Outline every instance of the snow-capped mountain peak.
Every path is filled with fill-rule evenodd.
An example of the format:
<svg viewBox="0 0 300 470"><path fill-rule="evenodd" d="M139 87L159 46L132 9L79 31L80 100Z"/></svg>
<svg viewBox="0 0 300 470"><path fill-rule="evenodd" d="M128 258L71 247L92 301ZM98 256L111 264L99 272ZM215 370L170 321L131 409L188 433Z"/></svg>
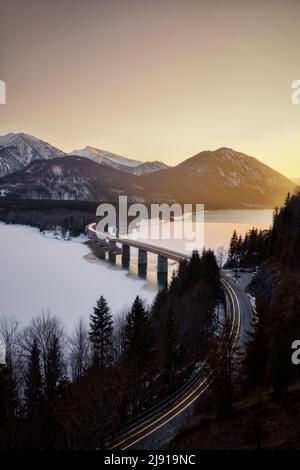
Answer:
<svg viewBox="0 0 300 470"><path fill-rule="evenodd" d="M100 149L91 146L87 146L83 149L75 150L68 155L74 156L74 155L88 158L98 163L104 164L104 165L123 170L130 168L134 168L143 163L142 161L132 159Z"/></svg>
<svg viewBox="0 0 300 470"><path fill-rule="evenodd" d="M65 156L64 152L37 138L24 133L10 133L0 137L0 176L4 176L19 170L23 169L34 160L46 159L50 159Z"/></svg>
<svg viewBox="0 0 300 470"><path fill-rule="evenodd" d="M138 175L142 175L161 170L168 166L160 162L143 162L139 160L129 158L88 145L82 149L75 150L68 154L54 147L48 143L26 133L11 133L0 137L0 177L5 176L23 169L33 161L38 160L44 160L67 156L80 156L94 161L102 165Z"/></svg>

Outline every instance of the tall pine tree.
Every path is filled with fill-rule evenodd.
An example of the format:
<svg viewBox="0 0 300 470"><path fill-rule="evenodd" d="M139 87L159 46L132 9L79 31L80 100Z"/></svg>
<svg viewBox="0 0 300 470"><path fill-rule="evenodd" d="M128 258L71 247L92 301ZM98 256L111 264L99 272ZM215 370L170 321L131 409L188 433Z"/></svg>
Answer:
<svg viewBox="0 0 300 470"><path fill-rule="evenodd" d="M230 243L229 254L229 259L231 263L234 268L238 267L238 247L239 243L237 233L235 229Z"/></svg>
<svg viewBox="0 0 300 470"><path fill-rule="evenodd" d="M61 347L57 336L54 334L50 344L49 350L47 354L45 375L46 387L46 393L49 400L53 399L57 391L58 387L62 382L63 378L63 367Z"/></svg>
<svg viewBox="0 0 300 470"><path fill-rule="evenodd" d="M149 375L151 356L151 329L147 311L146 310L141 299L137 296L126 318L125 331L125 348L129 373L129 391L131 406L134 414L136 412L138 404L143 404L145 393L145 385Z"/></svg>
<svg viewBox="0 0 300 470"><path fill-rule="evenodd" d="M113 363L113 325L112 314L105 299L102 295L97 302L97 306L94 309L94 313L90 317L90 326L89 335L93 350L93 361L95 366L99 367L102 377L106 368L107 368Z"/></svg>
<svg viewBox="0 0 300 470"><path fill-rule="evenodd" d="M178 326L174 310L171 306L168 311L164 327L163 335L164 357L164 367L166 380L169 391L171 391L174 389L176 382L176 373L178 366L178 361L179 357L177 349L178 345Z"/></svg>
<svg viewBox="0 0 300 470"><path fill-rule="evenodd" d="M31 417L36 413L41 403L42 397L42 377L40 365L40 354L37 340L38 339L34 338L29 357L27 365L26 377L25 382L25 407L27 416Z"/></svg>
<svg viewBox="0 0 300 470"><path fill-rule="evenodd" d="M0 368L0 450L14 449L17 445L16 427L19 404L18 393L18 384L14 377L13 370L9 367L1 365Z"/></svg>
<svg viewBox="0 0 300 470"><path fill-rule="evenodd" d="M150 343L150 325L148 315L143 303L139 296L137 296L130 311L127 315L125 329L125 344L129 357L135 362L140 363L145 368L149 355Z"/></svg>

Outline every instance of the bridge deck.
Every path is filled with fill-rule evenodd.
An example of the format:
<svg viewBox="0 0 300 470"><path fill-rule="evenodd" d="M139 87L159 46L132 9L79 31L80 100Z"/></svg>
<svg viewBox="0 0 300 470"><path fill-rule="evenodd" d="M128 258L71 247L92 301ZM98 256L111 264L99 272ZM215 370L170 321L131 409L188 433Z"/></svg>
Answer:
<svg viewBox="0 0 300 470"><path fill-rule="evenodd" d="M190 258L190 254L182 253L176 251L165 248L160 247L137 240L133 240L128 238L115 237L110 235L106 233L101 233L96 230L95 226L96 224L89 224L88 229L98 237L104 239L112 241L150 252L157 255L167 258L174 261L179 262L183 260L187 260Z"/></svg>

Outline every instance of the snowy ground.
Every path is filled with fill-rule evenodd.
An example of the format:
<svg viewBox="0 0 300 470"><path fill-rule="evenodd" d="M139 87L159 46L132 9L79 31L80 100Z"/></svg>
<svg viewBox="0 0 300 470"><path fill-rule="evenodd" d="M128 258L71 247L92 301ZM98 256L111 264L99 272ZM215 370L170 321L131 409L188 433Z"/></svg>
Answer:
<svg viewBox="0 0 300 470"><path fill-rule="evenodd" d="M47 310L62 319L69 332L79 317L88 318L98 297L102 294L106 297L115 316L126 306L130 305L137 294L150 303L157 292L156 279L156 256L149 256L147 280L143 280L137 276L137 267L134 258L137 250L132 250L132 262L131 271L121 269L119 258L116 267L109 265L107 261L100 261L91 254L89 249L84 243L85 237L66 241L62 239L58 229L56 233L48 232L43 235L36 229L27 226L7 225L0 222L0 315L14 316L26 324L32 317L40 314L42 310ZM217 249L220 245L227 249L234 229L243 234L252 227L267 228L271 224L272 211L254 211L210 211L205 213L204 244L207 248ZM184 251L184 247L177 245L178 241L167 242L167 247ZM176 263L169 263L169 275L177 267ZM165 245L158 240L160 246Z"/></svg>
<svg viewBox="0 0 300 470"><path fill-rule="evenodd" d="M83 317L87 320L98 297L102 294L106 297L113 312L116 316L126 305L130 306L137 294L148 302L152 301L156 293L156 287L152 286L145 280L140 279L124 270L110 266L106 261L98 261L91 258L89 248L78 240L64 241L41 235L38 230L27 226L7 225L0 223L0 315L14 316L24 324L43 310L47 310L61 318L68 331L72 330L78 318Z"/></svg>

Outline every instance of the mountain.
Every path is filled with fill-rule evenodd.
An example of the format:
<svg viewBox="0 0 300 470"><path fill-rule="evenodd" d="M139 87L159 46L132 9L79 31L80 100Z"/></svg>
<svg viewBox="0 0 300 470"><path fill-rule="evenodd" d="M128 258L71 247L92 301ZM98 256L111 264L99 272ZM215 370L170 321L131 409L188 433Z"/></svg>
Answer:
<svg viewBox="0 0 300 470"><path fill-rule="evenodd" d="M173 168L159 162L142 162L90 147L75 152L82 156L69 155L34 137L24 134L9 134L0 138L0 174L4 175L0 180L0 196L7 195L24 198L83 199L115 201L118 194L128 194L132 200L147 201L177 201L183 203L203 203L207 209L273 208L277 205L281 205L287 193L296 190L295 183L256 159L247 155L225 147L214 151L204 151L186 160Z"/></svg>
<svg viewBox="0 0 300 470"><path fill-rule="evenodd" d="M24 169L27 165L33 161L43 159L50 159L67 156L67 155L84 157L106 166L138 175L143 175L166 168L168 166L160 162L144 162L132 159L103 150L88 146L80 150L75 150L69 154L64 152L37 138L24 133L10 133L4 136L0 136L0 177L8 175L20 170Z"/></svg>
<svg viewBox="0 0 300 470"><path fill-rule="evenodd" d="M298 185L300 185L300 178L291 178L292 181Z"/></svg>
<svg viewBox="0 0 300 470"><path fill-rule="evenodd" d="M183 203L204 203L207 209L262 208L273 208L282 203L287 193L295 190L296 186L291 180L252 157L228 148L221 148L214 151L204 151L188 159L176 166L155 173L139 177L146 190L150 188L155 192L162 188L168 193L173 195L174 199Z"/></svg>
<svg viewBox="0 0 300 470"><path fill-rule="evenodd" d="M156 161L152 162L142 162L138 160L130 159L126 157L122 156L103 150L94 147L88 146L83 149L77 150L72 151L69 155L74 156L79 156L87 158L104 165L134 174L138 176L147 174L158 171L169 167L167 165L161 162Z"/></svg>
<svg viewBox="0 0 300 470"><path fill-rule="evenodd" d="M25 168L30 163L33 161L43 159L50 159L65 156L65 153L60 150L41 140L24 133L10 133L4 136L0 136L0 176L4 176Z"/></svg>
<svg viewBox="0 0 300 470"><path fill-rule="evenodd" d="M169 196L160 192L156 196L150 188L146 193L144 188L140 183L140 178L136 176L92 161L84 157L70 156L66 156L63 158L60 157L48 160L37 160L32 162L24 169L7 176L0 178L0 195L17 198L30 199L82 200L89 200L111 202L116 202L119 195L127 195L130 202L138 201L143 202L151 201L158 197L157 202L161 198L164 200L170 200Z"/></svg>
<svg viewBox="0 0 300 470"><path fill-rule="evenodd" d="M133 168L126 170L138 176L140 176L144 175L163 170L164 170L170 167L169 166L161 162L157 161L152 161L154 162L146 162L139 165Z"/></svg>
<svg viewBox="0 0 300 470"><path fill-rule="evenodd" d="M24 133L10 133L4 136L0 136L0 177L10 174L25 168L30 162L41 159L50 159L69 155L74 156L79 156L84 157L106 166L128 172L138 175L142 175L158 171L168 166L160 162L144 162L132 159L90 146L80 150L75 150L69 154L66 153L37 138Z"/></svg>
<svg viewBox="0 0 300 470"><path fill-rule="evenodd" d="M144 162L137 160L130 159L126 157L122 156L103 150L94 147L88 146L83 149L73 151L68 155L75 156L79 156L87 158L92 160L96 162L107 166L125 171L129 168L133 168L139 166Z"/></svg>

